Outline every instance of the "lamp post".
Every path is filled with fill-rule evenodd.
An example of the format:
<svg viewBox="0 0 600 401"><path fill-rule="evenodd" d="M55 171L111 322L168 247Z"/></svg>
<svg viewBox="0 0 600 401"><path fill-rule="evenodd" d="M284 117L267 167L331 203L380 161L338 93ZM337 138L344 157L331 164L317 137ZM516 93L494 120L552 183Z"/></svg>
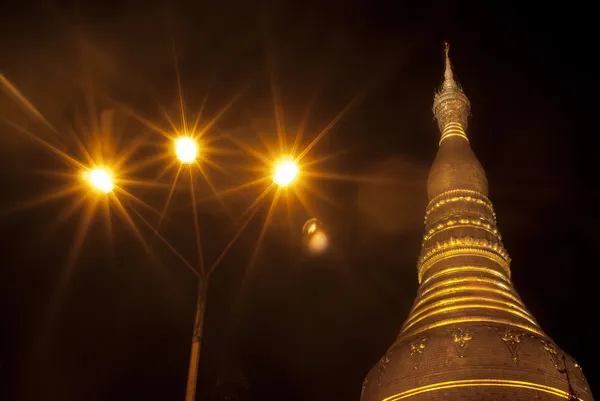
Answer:
<svg viewBox="0 0 600 401"><path fill-rule="evenodd" d="M198 272L199 278L197 293L196 310L191 345L190 358L186 388L185 401L195 401L201 347L210 277L222 259L223 254L207 271ZM97 167L83 172L83 178L92 189L107 195L114 189L114 176L112 171L106 167ZM282 158L274 166L272 179L275 184L282 188L290 186L296 179L299 173L298 165L292 159ZM175 140L175 155L182 164L188 164L195 163L198 155L198 145L194 138L188 137L180 137Z"/></svg>
<svg viewBox="0 0 600 401"><path fill-rule="evenodd" d="M209 279L214 267L206 273L203 271L199 272L199 279L197 291L196 310L191 345L190 358L186 388L185 401L194 401L196 393L200 355L208 291ZM190 164L196 162L198 151L198 145L195 139L191 137L186 136L175 139L175 153L179 161L183 164Z"/></svg>

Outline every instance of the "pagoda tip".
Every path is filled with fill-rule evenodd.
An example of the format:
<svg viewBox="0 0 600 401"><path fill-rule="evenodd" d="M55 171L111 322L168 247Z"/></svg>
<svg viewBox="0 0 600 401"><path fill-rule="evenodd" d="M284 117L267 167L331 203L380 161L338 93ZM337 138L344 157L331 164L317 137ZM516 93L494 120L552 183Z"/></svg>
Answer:
<svg viewBox="0 0 600 401"><path fill-rule="evenodd" d="M445 42L445 69L444 76L447 81L453 81L453 75L449 54L450 44L449 42Z"/></svg>

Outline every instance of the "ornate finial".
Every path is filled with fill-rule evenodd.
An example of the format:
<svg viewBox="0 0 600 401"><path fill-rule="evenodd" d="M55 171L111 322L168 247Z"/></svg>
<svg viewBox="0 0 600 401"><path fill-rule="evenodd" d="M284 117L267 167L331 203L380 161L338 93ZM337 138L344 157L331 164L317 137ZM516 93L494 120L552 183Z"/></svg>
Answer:
<svg viewBox="0 0 600 401"><path fill-rule="evenodd" d="M451 64L449 56L450 45L449 42L445 42L445 70L444 75L445 79L444 84L448 83L452 83L456 84L454 80Z"/></svg>
<svg viewBox="0 0 600 401"><path fill-rule="evenodd" d="M445 62L444 81L440 89L436 94L434 98L433 111L435 116L438 121L439 128L443 133L448 124L452 123L456 124L460 124L460 127L453 127L453 131L457 128L462 131L462 135L466 140L466 136L463 131L466 131L470 109L470 102L458 84L455 80L449 55L450 44L446 41L445 46Z"/></svg>

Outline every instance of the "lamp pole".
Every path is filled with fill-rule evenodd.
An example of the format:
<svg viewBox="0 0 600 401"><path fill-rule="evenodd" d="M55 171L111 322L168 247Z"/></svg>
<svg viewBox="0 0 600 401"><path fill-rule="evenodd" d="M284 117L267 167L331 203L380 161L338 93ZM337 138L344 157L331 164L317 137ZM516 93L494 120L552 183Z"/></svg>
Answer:
<svg viewBox="0 0 600 401"><path fill-rule="evenodd" d="M209 283L211 275L222 259L225 253L241 232L241 228L232 241L221 255L210 268L206 271L202 265L200 270L197 294L195 319L191 344L190 358L186 388L185 401L195 401L197 385L200 356ZM197 143L192 137L182 137L175 140L175 152L180 162L186 164L195 162L197 155ZM274 183L282 187L288 186L296 177L298 170L297 164L291 160L282 160L275 168L273 179Z"/></svg>
<svg viewBox="0 0 600 401"><path fill-rule="evenodd" d="M203 276L202 275L199 280L197 293L196 310L191 347L189 368L187 381L185 401L195 401L196 388L197 384L199 361L205 314L209 280L209 275Z"/></svg>
<svg viewBox="0 0 600 401"><path fill-rule="evenodd" d="M199 272L197 293L196 308L191 347L186 390L185 401L195 401L198 373L206 307L209 279L213 269L206 273L201 260L201 267ZM188 164L196 162L198 150L198 145L196 141L193 137L186 136L175 139L175 153L177 157L182 164ZM190 185L192 185L192 175L190 169ZM197 217L195 214L196 230L198 230L197 221ZM191 186L192 196L194 200L193 186Z"/></svg>

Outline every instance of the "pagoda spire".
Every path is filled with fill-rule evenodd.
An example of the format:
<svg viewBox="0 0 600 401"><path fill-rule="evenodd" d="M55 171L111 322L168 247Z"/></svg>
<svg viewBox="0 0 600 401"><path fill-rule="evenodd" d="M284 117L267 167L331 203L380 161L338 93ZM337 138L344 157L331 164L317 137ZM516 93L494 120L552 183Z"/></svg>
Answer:
<svg viewBox="0 0 600 401"><path fill-rule="evenodd" d="M462 190L473 191L484 196L488 196L488 185L485 172L470 146L466 131L470 114L470 103L462 88L456 81L449 55L449 43L445 45L445 66L443 83L435 94L433 104L433 112L438 124L441 134L438 153L429 174L428 183L428 196L430 200L436 197L453 190Z"/></svg>
<svg viewBox="0 0 600 401"><path fill-rule="evenodd" d="M435 401L452 400L473 401L503 399L518 401L559 399L593 401L593 397L580 367L573 358L560 349L542 329L517 292L511 279L510 258L503 244L492 202L488 197L488 184L485 172L471 148L466 133L471 104L455 79L446 45L444 80L434 99L433 110L441 132L440 144L428 178L427 187L429 202L425 211L425 231L417 267L419 286L414 304L395 341L364 381L362 401Z"/></svg>
<svg viewBox="0 0 600 401"><path fill-rule="evenodd" d="M445 62L444 81L434 97L433 112L438 122L439 128L442 134L440 144L445 139L452 136L458 136L468 141L468 139L465 132L467 128L470 111L470 102L460 86L455 80L449 54L450 43L446 42L445 47Z"/></svg>
<svg viewBox="0 0 600 401"><path fill-rule="evenodd" d="M454 78L450 59L449 54L450 46L449 42L445 42L445 64L444 79L445 77L444 83L444 87L452 88L456 88L458 86L455 81Z"/></svg>

